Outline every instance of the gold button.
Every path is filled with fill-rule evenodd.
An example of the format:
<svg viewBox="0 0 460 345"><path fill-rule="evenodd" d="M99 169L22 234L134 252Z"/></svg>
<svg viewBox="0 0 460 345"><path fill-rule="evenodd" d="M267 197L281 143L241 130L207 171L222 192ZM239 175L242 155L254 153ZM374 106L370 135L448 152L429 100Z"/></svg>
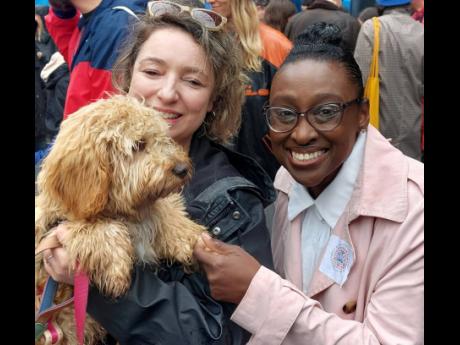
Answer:
<svg viewBox="0 0 460 345"><path fill-rule="evenodd" d="M349 314L355 311L356 310L357 302L356 300L350 300L344 305L342 309L345 314Z"/></svg>

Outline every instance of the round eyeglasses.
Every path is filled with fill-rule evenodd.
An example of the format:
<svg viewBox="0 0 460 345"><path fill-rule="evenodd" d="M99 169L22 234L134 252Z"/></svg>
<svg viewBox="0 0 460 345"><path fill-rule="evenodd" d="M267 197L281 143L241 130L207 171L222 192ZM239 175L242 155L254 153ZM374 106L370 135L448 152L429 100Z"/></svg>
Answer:
<svg viewBox="0 0 460 345"><path fill-rule="evenodd" d="M300 116L304 116L310 125L317 130L322 132L326 131L330 131L336 128L341 122L345 109L353 103L361 104L362 100L360 97L345 103L326 103L315 106L303 112L298 112L292 109L284 107L276 107L266 106L264 110L267 124L272 131L280 133L292 131L295 128L299 120Z"/></svg>
<svg viewBox="0 0 460 345"><path fill-rule="evenodd" d="M178 14L182 12L188 12L191 16L193 18L200 23L210 31L217 31L221 29L225 24L227 22L227 18L216 12L210 10L199 8L192 8L188 6L179 5L179 4L167 1L159 0L149 1L147 6L148 10L148 14L153 17L159 16L166 13L173 14Z"/></svg>

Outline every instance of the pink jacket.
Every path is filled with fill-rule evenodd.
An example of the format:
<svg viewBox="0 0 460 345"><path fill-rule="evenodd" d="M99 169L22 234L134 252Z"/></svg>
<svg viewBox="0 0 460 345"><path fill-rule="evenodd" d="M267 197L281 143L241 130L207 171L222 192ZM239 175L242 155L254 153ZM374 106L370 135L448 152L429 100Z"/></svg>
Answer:
<svg viewBox="0 0 460 345"><path fill-rule="evenodd" d="M253 334L248 344L254 345L297 344L331 345L336 344L358 345L363 344L381 344L396 345L423 344L424 328L424 217L423 164L404 155L390 144L377 130L369 126L363 162L356 186L350 201L332 233L351 244L354 258L347 280L341 287L318 270L314 273L308 297L301 292L302 281L300 235L303 212L290 222L287 217L287 205L293 179L283 167L277 173L275 185L279 192L276 207L272 238L272 247L277 274L263 267L255 275L246 294L232 316L232 320Z"/></svg>

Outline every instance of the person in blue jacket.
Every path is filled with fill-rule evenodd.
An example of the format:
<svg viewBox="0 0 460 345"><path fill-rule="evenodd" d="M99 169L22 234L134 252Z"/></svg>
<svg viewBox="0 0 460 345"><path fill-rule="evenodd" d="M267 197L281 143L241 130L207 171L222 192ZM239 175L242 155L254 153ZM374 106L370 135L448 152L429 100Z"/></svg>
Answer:
<svg viewBox="0 0 460 345"><path fill-rule="evenodd" d="M111 79L111 70L118 53L121 44L125 38L130 26L135 20L135 13L145 13L147 0L50 0L51 7L49 13L45 18L47 28L50 34L70 69L70 79L66 99L63 118L65 119L81 107L102 98L106 97L115 91Z"/></svg>

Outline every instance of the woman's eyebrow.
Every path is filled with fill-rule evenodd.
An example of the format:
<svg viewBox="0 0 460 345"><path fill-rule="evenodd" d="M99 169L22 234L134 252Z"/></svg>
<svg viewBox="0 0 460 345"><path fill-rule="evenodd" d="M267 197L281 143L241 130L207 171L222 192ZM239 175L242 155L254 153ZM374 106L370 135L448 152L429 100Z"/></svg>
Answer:
<svg viewBox="0 0 460 345"><path fill-rule="evenodd" d="M142 58L139 62L139 64L152 63L156 63L164 65L166 62L164 60L154 57L144 57L146 58Z"/></svg>

